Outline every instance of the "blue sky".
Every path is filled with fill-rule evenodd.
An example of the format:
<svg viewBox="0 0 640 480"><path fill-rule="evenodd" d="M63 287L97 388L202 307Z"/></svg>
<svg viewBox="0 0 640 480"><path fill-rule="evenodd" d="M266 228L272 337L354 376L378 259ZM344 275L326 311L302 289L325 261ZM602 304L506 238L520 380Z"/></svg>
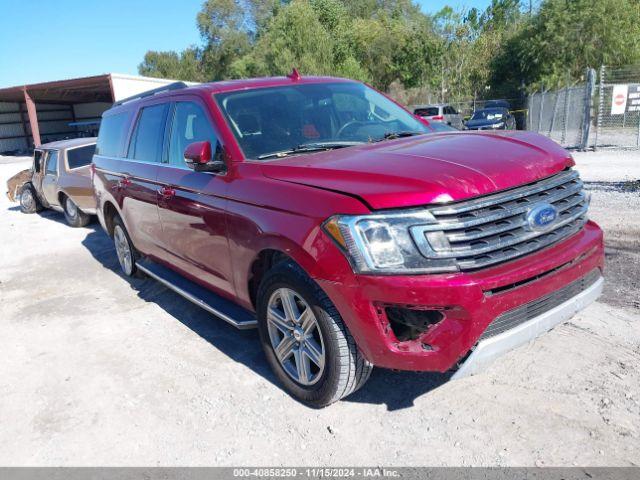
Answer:
<svg viewBox="0 0 640 480"><path fill-rule="evenodd" d="M0 30L0 88L9 86L112 72L130 74L137 74L137 67L147 50L179 50L200 40L194 21L203 0L0 0L0 16L2 23ZM418 0L424 11L434 13L447 4L459 8L476 6L484 9L491 0Z"/></svg>

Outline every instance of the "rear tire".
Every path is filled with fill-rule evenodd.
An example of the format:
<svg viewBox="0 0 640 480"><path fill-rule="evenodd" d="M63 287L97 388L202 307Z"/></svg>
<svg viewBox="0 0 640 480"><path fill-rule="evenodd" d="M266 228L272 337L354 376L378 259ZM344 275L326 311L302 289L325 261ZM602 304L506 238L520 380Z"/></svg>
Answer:
<svg viewBox="0 0 640 480"><path fill-rule="evenodd" d="M124 224L119 216L115 216L113 220L114 227L113 234L114 243L116 250L116 254L123 274L128 277L143 277L142 273L137 269L136 262L140 257L140 255L133 245Z"/></svg>
<svg viewBox="0 0 640 480"><path fill-rule="evenodd" d="M73 201L71 198L66 195L62 197L62 201L65 218L68 224L73 227L77 228L86 226L90 222L91 216L81 211Z"/></svg>
<svg viewBox="0 0 640 480"><path fill-rule="evenodd" d="M353 393L365 383L371 374L373 367L363 356L335 307L321 288L294 263L285 262L277 265L267 272L260 285L257 300L257 314L260 337L268 362L287 392L307 405L317 408L325 407Z"/></svg>
<svg viewBox="0 0 640 480"><path fill-rule="evenodd" d="M22 213L30 214L40 212L43 208L43 207L37 196L34 188L31 183L25 183L21 188L18 196Z"/></svg>

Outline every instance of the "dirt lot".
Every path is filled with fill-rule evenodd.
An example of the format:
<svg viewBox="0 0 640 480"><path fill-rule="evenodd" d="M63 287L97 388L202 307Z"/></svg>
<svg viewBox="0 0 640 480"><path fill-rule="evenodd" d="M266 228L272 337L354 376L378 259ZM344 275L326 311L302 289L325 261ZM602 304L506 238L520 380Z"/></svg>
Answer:
<svg viewBox="0 0 640 480"><path fill-rule="evenodd" d="M448 383L445 376L376 370L364 389L326 410L311 410L291 399L278 387L262 356L255 331L238 332L150 280L130 281L120 276L111 242L96 223L82 229L67 228L61 214L24 215L3 196L0 201L0 335L3 360L0 364L0 463L4 465L496 465L640 465L640 307L638 281L640 249L640 154L576 154L593 196L592 217L603 225L607 233L608 283L602 300L532 344L506 355L479 376ZM24 163L10 163L0 158L0 183L24 167Z"/></svg>

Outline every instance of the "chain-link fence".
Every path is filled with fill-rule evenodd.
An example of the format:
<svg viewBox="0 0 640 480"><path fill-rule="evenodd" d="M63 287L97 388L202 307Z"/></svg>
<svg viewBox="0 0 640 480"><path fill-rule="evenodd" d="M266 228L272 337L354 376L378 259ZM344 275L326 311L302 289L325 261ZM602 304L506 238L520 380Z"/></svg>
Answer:
<svg viewBox="0 0 640 480"><path fill-rule="evenodd" d="M595 127L595 131L590 145L595 148L640 148L640 65L615 68L601 67L599 73L599 81L597 95Z"/></svg>
<svg viewBox="0 0 640 480"><path fill-rule="evenodd" d="M527 129L541 133L553 139L566 148L601 148L640 149L640 65L615 68L601 67L597 75L593 69L588 71L587 80L584 84L568 86L559 90L537 92L529 96Z"/></svg>
<svg viewBox="0 0 640 480"><path fill-rule="evenodd" d="M576 85L568 85L560 90L536 92L528 97L528 112L527 129L546 135L565 147L583 149L587 147L590 132L591 102L595 79L595 72L588 70L586 82Z"/></svg>

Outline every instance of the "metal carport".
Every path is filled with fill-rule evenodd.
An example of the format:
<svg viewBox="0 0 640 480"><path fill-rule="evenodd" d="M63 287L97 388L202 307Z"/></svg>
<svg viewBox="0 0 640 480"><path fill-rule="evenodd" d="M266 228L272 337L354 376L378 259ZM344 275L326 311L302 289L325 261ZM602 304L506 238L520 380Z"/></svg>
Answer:
<svg viewBox="0 0 640 480"><path fill-rule="evenodd" d="M16 86L0 89L0 152L25 152L44 143L61 139L82 136L93 133L87 126L97 125L103 112L115 101L173 82L173 80L109 73L101 75Z"/></svg>

